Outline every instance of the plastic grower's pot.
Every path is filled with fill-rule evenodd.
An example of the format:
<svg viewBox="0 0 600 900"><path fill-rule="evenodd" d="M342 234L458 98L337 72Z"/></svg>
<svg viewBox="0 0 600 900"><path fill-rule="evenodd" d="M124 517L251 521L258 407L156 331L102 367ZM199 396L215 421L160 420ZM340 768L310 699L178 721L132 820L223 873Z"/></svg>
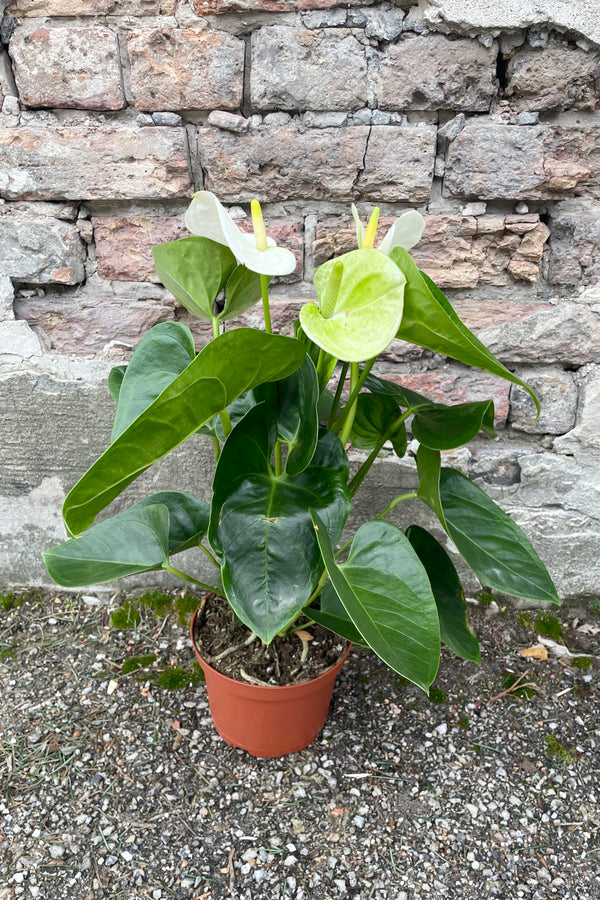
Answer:
<svg viewBox="0 0 600 900"><path fill-rule="evenodd" d="M194 614L191 625L191 637L195 653L205 675L210 711L216 731L229 745L240 748L257 757L277 757L300 751L312 743L323 726L327 717L336 678L342 667L350 650L350 644L338 662L318 677L298 684L283 686L263 686L237 681L216 671L200 655L194 637L197 618L202 609L201 605Z"/></svg>

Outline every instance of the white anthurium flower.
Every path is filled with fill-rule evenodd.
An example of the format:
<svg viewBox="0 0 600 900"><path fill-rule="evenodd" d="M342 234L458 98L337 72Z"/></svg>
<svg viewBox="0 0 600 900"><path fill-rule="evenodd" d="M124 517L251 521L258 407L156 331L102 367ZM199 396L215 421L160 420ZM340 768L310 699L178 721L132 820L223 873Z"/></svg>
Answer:
<svg viewBox="0 0 600 900"><path fill-rule="evenodd" d="M229 247L239 263L245 265L249 270L265 276L281 276L291 274L296 269L296 259L292 252L284 248L278 247L272 239L265 236L261 242L257 233L245 233L240 230L215 195L207 191L201 191L194 194L192 201L185 214L185 225L192 234L209 239ZM259 249L260 243L265 244L264 249Z"/></svg>
<svg viewBox="0 0 600 900"><path fill-rule="evenodd" d="M420 241L425 227L425 221L422 215L415 210L410 210L399 217L388 230L377 249L389 256L394 247L400 247L409 250ZM358 246L363 246L365 231L361 223L356 206L352 203L352 214L356 224Z"/></svg>

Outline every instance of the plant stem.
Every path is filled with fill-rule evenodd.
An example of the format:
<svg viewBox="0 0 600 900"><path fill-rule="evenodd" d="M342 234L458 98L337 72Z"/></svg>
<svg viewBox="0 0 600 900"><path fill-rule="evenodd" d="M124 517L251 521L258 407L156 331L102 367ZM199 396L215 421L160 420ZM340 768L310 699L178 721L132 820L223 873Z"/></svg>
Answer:
<svg viewBox="0 0 600 900"><path fill-rule="evenodd" d="M353 406L356 407L355 401L375 361L375 357L366 362L364 367L354 387L351 379L351 391L346 405L339 419L330 429L336 433L339 433L345 424L346 418L350 413Z"/></svg>
<svg viewBox="0 0 600 900"><path fill-rule="evenodd" d="M213 317L212 319L212 323L213 339L218 337L220 334L219 321L217 318Z"/></svg>
<svg viewBox="0 0 600 900"><path fill-rule="evenodd" d="M335 421L335 416L339 407L341 396L347 375L349 364L348 362L343 362L342 367L335 394L333 403L328 420L327 427L331 430Z"/></svg>
<svg viewBox="0 0 600 900"><path fill-rule="evenodd" d="M214 450L214 459L216 463L219 458L220 454L220 450L221 450L219 441L216 435L212 435L213 446Z"/></svg>
<svg viewBox="0 0 600 900"><path fill-rule="evenodd" d="M221 596L225 596L213 586L200 581L168 564L163 563L162 568L181 578L186 581L194 584L200 587L205 591L212 592Z"/></svg>
<svg viewBox="0 0 600 900"><path fill-rule="evenodd" d="M216 568L220 569L221 567L219 562L216 558L210 551L209 549L205 547L201 542L198 545L199 548Z"/></svg>
<svg viewBox="0 0 600 900"><path fill-rule="evenodd" d="M226 409L224 409L219 412L225 436L228 436L232 429L231 421Z"/></svg>
<svg viewBox="0 0 600 900"><path fill-rule="evenodd" d="M409 411L407 411L393 420L379 440L376 445L367 458L361 465L349 483L347 488L353 497L360 486L385 443L393 434L399 425L407 419L409 415Z"/></svg>
<svg viewBox="0 0 600 900"><path fill-rule="evenodd" d="M359 373L359 364L353 362L351 365L351 376L350 381L351 395L354 399L350 400L346 406L344 411L345 415L345 420L340 435L340 441L344 447L348 440L352 427L356 411L357 404Z"/></svg>
<svg viewBox="0 0 600 900"><path fill-rule="evenodd" d="M265 331L270 334L272 333L270 310L268 292L268 286L269 280L267 276L261 274L261 288L263 305L265 326Z"/></svg>
<svg viewBox="0 0 600 900"><path fill-rule="evenodd" d="M282 463L282 444L281 440L277 440L275 444L274 454L275 456L275 476L281 476L283 468Z"/></svg>
<svg viewBox="0 0 600 900"><path fill-rule="evenodd" d="M409 499L414 499L418 498L418 493L415 491L397 496L382 512L375 517L377 521L384 517L396 507L399 503Z"/></svg>

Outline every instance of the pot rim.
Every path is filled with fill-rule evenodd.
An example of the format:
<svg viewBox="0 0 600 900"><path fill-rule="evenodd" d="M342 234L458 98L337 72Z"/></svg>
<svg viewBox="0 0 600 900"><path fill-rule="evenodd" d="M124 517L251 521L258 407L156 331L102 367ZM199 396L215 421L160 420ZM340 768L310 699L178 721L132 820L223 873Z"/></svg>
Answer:
<svg viewBox="0 0 600 900"><path fill-rule="evenodd" d="M198 649L194 634L197 619L199 614L204 607L210 595L207 594L202 600L192 616L190 627L190 635L193 648L202 667L209 669L211 674L227 681L234 685L253 689L253 691L262 692L266 695L276 693L280 698L283 692L293 693L296 689L304 689L308 685L316 685L321 681L329 678L340 671L346 660L352 647L350 641L339 659L327 669L315 677L289 685L256 685L249 682L241 681L233 678L220 672L205 661Z"/></svg>

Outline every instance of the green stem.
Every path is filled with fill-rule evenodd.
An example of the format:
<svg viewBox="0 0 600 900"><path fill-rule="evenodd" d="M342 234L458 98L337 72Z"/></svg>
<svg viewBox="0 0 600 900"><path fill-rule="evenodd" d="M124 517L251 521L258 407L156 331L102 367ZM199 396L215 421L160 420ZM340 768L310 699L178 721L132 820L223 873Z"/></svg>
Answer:
<svg viewBox="0 0 600 900"><path fill-rule="evenodd" d="M180 578L186 581L194 584L206 591L215 593L221 596L225 596L213 586L200 581L168 564L163 563L162 568L170 572Z"/></svg>
<svg viewBox="0 0 600 900"><path fill-rule="evenodd" d="M269 280L268 276L261 274L261 288L265 326L265 331L270 334L272 333L270 310L268 292L268 286Z"/></svg>
<svg viewBox="0 0 600 900"><path fill-rule="evenodd" d="M332 430L335 422L335 417L338 410L343 389L346 379L349 366L349 362L343 362L342 367L335 394L327 425L328 429Z"/></svg>
<svg viewBox="0 0 600 900"><path fill-rule="evenodd" d="M326 569L325 569L322 574L316 587L306 602L303 607L303 611L307 609L321 593L324 586L328 579L328 573Z"/></svg>
<svg viewBox="0 0 600 900"><path fill-rule="evenodd" d="M201 543L199 543L198 546L200 550L201 550L214 566L220 570L221 566L219 562L213 554Z"/></svg>
<svg viewBox="0 0 600 900"><path fill-rule="evenodd" d="M409 499L414 499L418 498L418 494L416 490L399 496L394 499L381 513L376 516L376 520L379 520L383 518L396 507L399 503Z"/></svg>
<svg viewBox="0 0 600 900"><path fill-rule="evenodd" d="M226 409L224 409L219 412L225 436L228 436L232 429L231 421Z"/></svg>
<svg viewBox="0 0 600 900"><path fill-rule="evenodd" d="M348 440L353 424L356 411L358 393L359 369L359 364L353 362L351 365L351 376L350 380L351 398L346 406L344 410L345 418L340 435L340 441L344 447Z"/></svg>
<svg viewBox="0 0 600 900"><path fill-rule="evenodd" d="M220 454L220 450L221 450L219 441L216 435L212 435L213 446L214 450L214 459L216 463L219 458Z"/></svg>
<svg viewBox="0 0 600 900"><path fill-rule="evenodd" d="M354 387L351 379L351 391L346 405L339 419L331 428L335 433L339 433L344 425L347 417L355 406L355 401L359 393L362 388L367 377L370 372L375 361L375 357L366 362L365 366L361 373ZM359 365L354 363L351 365Z"/></svg>
<svg viewBox="0 0 600 900"><path fill-rule="evenodd" d="M213 317L212 319L212 323L213 339L219 337L220 333L219 326L219 321L217 318Z"/></svg>
<svg viewBox="0 0 600 900"><path fill-rule="evenodd" d="M349 483L348 488L350 495L353 497L360 486L385 443L394 433L400 424L404 422L408 417L410 413L407 411L393 420L378 441L376 445L367 458L361 465Z"/></svg>
<svg viewBox="0 0 600 900"><path fill-rule="evenodd" d="M283 468L282 463L282 444L281 440L277 440L275 446L274 454L275 456L275 476L281 476Z"/></svg>

